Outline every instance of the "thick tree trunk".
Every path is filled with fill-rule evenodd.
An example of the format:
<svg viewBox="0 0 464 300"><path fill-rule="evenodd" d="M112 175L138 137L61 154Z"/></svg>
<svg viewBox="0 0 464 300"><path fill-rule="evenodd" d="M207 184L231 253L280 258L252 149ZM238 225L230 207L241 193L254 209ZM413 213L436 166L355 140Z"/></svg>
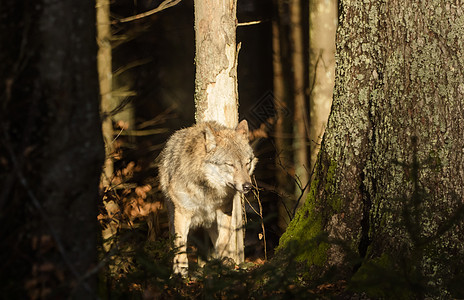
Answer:
<svg viewBox="0 0 464 300"><path fill-rule="evenodd" d="M195 29L196 51L195 62L196 66L195 87L195 97L196 113L195 118L197 122L213 120L233 129L238 123L237 63L238 55L236 40L236 0L221 1L217 0L195 0ZM244 231L243 212L241 196L237 193L233 201L232 218L231 223L232 231L228 253L234 253L230 256L238 265L244 261Z"/></svg>
<svg viewBox="0 0 464 300"><path fill-rule="evenodd" d="M307 200L281 240L281 250L296 241L312 244L299 254L299 258L314 266L339 268L338 274L349 273L357 269L355 257L373 261L380 272L392 271L406 287L419 286L418 291L411 290L414 296L420 298L438 286L444 294L450 290L452 279L463 277L462 264L464 256L462 237L462 203L464 196L464 154L463 123L464 74L463 15L461 7L444 1L432 2L410 0L406 1L343 1L337 40L337 64L334 102L317 164L316 174ZM366 262L359 271L369 275ZM379 295L388 298L390 290L385 289ZM328 238L320 239L323 232L328 233Z"/></svg>
<svg viewBox="0 0 464 300"><path fill-rule="evenodd" d="M67 298L88 299L96 296L96 272L90 272L97 262L97 217L98 186L103 158L103 150L98 95L98 81L96 65L95 3L88 1L51 1L45 0L35 5L25 5L16 1L2 2L0 41L2 45L2 61L9 62L0 68L2 98L1 139L1 177L3 190L1 200L2 245L9 245L1 250L2 263L1 282L8 289L2 289L2 295L14 299L31 298Z"/></svg>

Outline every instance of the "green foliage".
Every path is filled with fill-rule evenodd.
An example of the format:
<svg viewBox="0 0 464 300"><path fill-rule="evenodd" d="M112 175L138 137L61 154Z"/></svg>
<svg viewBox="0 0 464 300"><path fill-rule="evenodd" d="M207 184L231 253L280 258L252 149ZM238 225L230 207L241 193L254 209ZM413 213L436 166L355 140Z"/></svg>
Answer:
<svg viewBox="0 0 464 300"><path fill-rule="evenodd" d="M102 298L121 299L140 299L144 291L150 286L156 289L163 289L163 285L170 279L174 253L171 239L160 239L154 242L146 240L146 235L142 235L140 229L133 229L122 232L114 243L112 249L104 255L102 253L102 258L107 260L107 264L101 279L105 284L101 285L100 292Z"/></svg>
<svg viewBox="0 0 464 300"><path fill-rule="evenodd" d="M153 299L241 299L311 299L316 293L299 277L298 266L292 256L280 257L261 265L248 262L237 267L226 260L212 260L206 263L203 268L198 268L194 271L190 271L191 278L187 280L171 273L174 251L167 251L173 244L167 240L152 242L146 242L130 251L121 251L115 254L119 260L110 260L110 265L119 262L125 257L126 261L130 261L130 266L113 272L108 271L105 275L106 285L102 285L101 298L106 299L140 299L144 298Z"/></svg>

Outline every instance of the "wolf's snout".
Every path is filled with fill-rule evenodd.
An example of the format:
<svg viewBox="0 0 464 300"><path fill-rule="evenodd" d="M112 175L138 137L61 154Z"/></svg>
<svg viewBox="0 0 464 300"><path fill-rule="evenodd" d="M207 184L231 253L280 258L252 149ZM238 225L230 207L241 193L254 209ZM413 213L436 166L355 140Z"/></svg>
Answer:
<svg viewBox="0 0 464 300"><path fill-rule="evenodd" d="M242 185L243 193L246 193L250 191L252 187L252 184L248 182L247 182Z"/></svg>

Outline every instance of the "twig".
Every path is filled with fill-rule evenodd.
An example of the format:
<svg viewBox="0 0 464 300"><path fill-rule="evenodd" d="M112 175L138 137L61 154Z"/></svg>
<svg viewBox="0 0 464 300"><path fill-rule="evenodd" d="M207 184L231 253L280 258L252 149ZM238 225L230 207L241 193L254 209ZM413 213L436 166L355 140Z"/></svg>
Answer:
<svg viewBox="0 0 464 300"><path fill-rule="evenodd" d="M246 26L259 24L263 22L263 20L259 20L257 21L252 21L248 22L238 23L237 26Z"/></svg>
<svg viewBox="0 0 464 300"><path fill-rule="evenodd" d="M259 208L259 213L248 200L246 197L244 197L246 201L255 213L259 216L261 220L262 236L263 241L264 255L266 261L267 259L267 250L266 239L264 222L262 205L259 196L259 190L255 177L253 176L254 185L255 189L253 189L253 191L254 195L258 202Z"/></svg>
<svg viewBox="0 0 464 300"><path fill-rule="evenodd" d="M147 127L156 125L164 123L166 120L171 119L175 117L175 113L171 113L177 108L177 105L171 105L171 106L161 113L157 115L152 119L141 123L136 127L139 129L143 129Z"/></svg>
<svg viewBox="0 0 464 300"><path fill-rule="evenodd" d="M263 242L265 259L267 262L267 249L266 236L264 222L263 215L263 211L261 202L259 196L259 190L256 181L255 177L253 177L254 182L256 189L255 187L256 194L256 198L258 202L260 213L261 223L263 238Z"/></svg>
<svg viewBox="0 0 464 300"><path fill-rule="evenodd" d="M114 72L113 77L116 77L129 70L136 67L141 66L142 66L151 62L153 60L150 58L145 58L147 59L142 59L135 61L132 62L118 69Z"/></svg>
<svg viewBox="0 0 464 300"><path fill-rule="evenodd" d="M120 133L120 135L125 136L143 136L156 135L169 132L170 131L166 128L157 128L159 129L155 129L135 130L126 130Z"/></svg>
<svg viewBox="0 0 464 300"><path fill-rule="evenodd" d="M309 179L305 185L301 190L301 193L297 200L293 209L293 211L292 215L291 220L295 217L296 213L297 210L302 197L305 193L305 192L312 180L312 179L315 169L316 164L314 164L310 174Z"/></svg>
<svg viewBox="0 0 464 300"><path fill-rule="evenodd" d="M117 140L124 130L124 128L121 128L119 132L114 138L111 143L113 143ZM111 154L108 156L111 156L112 152Z"/></svg>
<svg viewBox="0 0 464 300"><path fill-rule="evenodd" d="M303 188L300 187L300 191L301 191L300 195L297 200L294 206L291 218L291 220L295 217L296 211L297 210L302 197L303 197L304 194L305 196L305 192L311 181L311 177L307 182Z"/></svg>
<svg viewBox="0 0 464 300"><path fill-rule="evenodd" d="M114 24L120 22L118 23L123 23L132 21L146 17L176 5L182 0L165 0L156 8L143 13L138 14L133 16L120 19L112 22Z"/></svg>
<svg viewBox="0 0 464 300"><path fill-rule="evenodd" d="M289 173L286 168L283 164L280 157L280 153L277 157L278 158L278 162L277 163L285 172L295 183L302 192L296 202L296 205L292 213L285 203L285 201L281 201L286 211L290 221L294 218L296 210L299 204L300 199L301 199L308 184L307 182L303 188L301 185L298 178L296 178Z"/></svg>
<svg viewBox="0 0 464 300"><path fill-rule="evenodd" d="M259 186L267 191L271 192L275 194L279 197L281 198L290 199L294 196L288 193L284 190L275 186L269 184L262 181L259 181Z"/></svg>

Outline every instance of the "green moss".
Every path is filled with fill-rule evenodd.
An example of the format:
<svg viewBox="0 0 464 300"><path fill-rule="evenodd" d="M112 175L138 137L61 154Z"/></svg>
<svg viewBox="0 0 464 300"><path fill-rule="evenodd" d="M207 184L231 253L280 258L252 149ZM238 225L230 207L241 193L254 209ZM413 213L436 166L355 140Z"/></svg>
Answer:
<svg viewBox="0 0 464 300"><path fill-rule="evenodd" d="M282 236L277 251L281 252L284 248L287 253L295 257L297 261L304 261L311 265L322 265L326 259L326 254L327 247L317 241L323 229L322 219L321 215L316 212L315 205L316 197L315 197L318 185L318 180L313 180L310 191L304 204L297 212L295 217L289 225L286 231Z"/></svg>
<svg viewBox="0 0 464 300"><path fill-rule="evenodd" d="M322 203L326 203L332 208L334 212L342 211L343 201L336 191L336 179L337 163L331 159L326 171L322 170L323 175L325 172L325 179L323 183L317 177L313 180L306 200L304 204L297 212L295 217L289 225L286 231L281 237L277 252L284 251L288 254L294 256L297 261L304 262L309 266L323 266L327 260L327 252L331 246L327 242L325 230L325 221L327 219L318 208ZM324 189L324 199L317 199L321 188Z"/></svg>

